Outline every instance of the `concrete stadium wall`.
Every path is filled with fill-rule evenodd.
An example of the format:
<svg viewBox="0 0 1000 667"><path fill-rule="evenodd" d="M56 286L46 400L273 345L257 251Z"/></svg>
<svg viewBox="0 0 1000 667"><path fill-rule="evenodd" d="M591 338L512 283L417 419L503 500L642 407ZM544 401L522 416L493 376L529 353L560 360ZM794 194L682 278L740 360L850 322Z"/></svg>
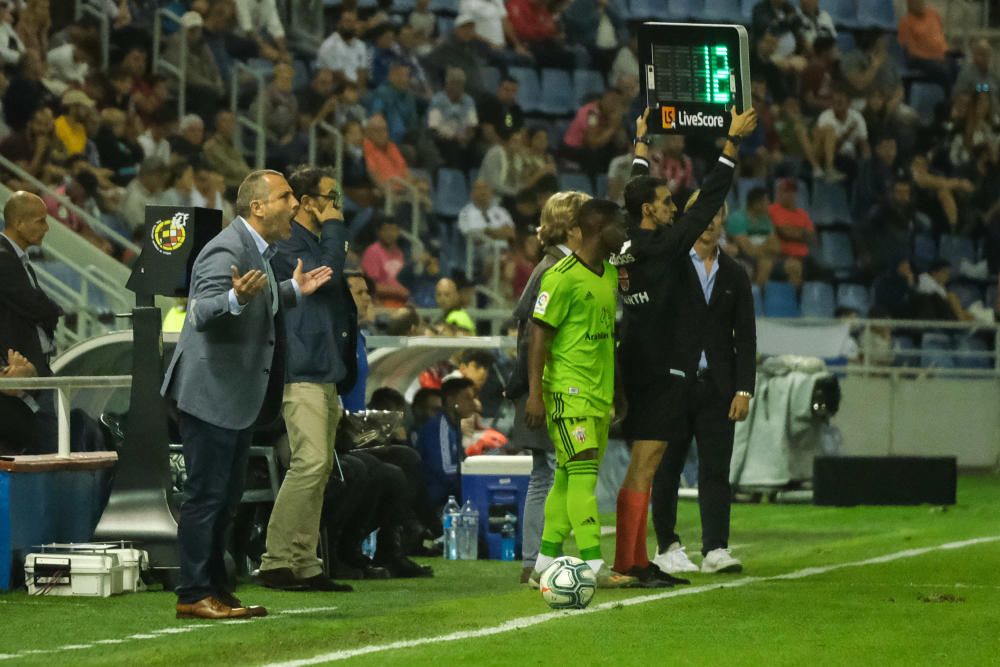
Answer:
<svg viewBox="0 0 1000 667"><path fill-rule="evenodd" d="M844 455L954 455L962 467L991 468L1000 465L1000 378L978 379L952 379L925 376L913 378L897 377L867 377L851 376L842 380L843 399L840 410L832 422L842 430Z"/></svg>

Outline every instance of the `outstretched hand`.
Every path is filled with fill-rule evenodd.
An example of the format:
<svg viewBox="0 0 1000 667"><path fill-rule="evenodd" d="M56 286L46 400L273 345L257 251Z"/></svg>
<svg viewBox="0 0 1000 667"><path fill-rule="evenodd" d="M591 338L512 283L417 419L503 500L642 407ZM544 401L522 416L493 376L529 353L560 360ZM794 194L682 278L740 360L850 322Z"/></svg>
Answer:
<svg viewBox="0 0 1000 667"><path fill-rule="evenodd" d="M268 280L267 274L263 271L252 269L241 276L236 266L232 264L231 271L234 292L238 303L242 306L259 293L267 286Z"/></svg>
<svg viewBox="0 0 1000 667"><path fill-rule="evenodd" d="M648 129L647 121L650 111L649 107L646 107L641 115L636 120L636 133L635 135L637 140L645 137Z"/></svg>
<svg viewBox="0 0 1000 667"><path fill-rule="evenodd" d="M308 272L303 272L303 261L299 258L292 277L297 283L303 295L310 295L315 292L332 278L333 272L331 268L326 266L321 266Z"/></svg>
<svg viewBox="0 0 1000 667"><path fill-rule="evenodd" d="M745 137L751 134L755 129L757 125L757 114L754 108L749 108L742 113L737 113L735 106L731 107L731 121L729 134L739 137Z"/></svg>

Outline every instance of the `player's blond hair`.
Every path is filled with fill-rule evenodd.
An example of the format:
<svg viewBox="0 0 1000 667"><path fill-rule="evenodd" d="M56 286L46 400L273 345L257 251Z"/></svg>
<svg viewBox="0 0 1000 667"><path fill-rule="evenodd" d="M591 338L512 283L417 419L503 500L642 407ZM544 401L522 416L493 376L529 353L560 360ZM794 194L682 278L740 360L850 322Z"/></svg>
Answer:
<svg viewBox="0 0 1000 667"><path fill-rule="evenodd" d="M569 230L578 225L578 213L582 204L591 199L591 195L578 191L567 191L556 193L549 197L542 209L538 231L538 237L543 246L551 246L566 242Z"/></svg>

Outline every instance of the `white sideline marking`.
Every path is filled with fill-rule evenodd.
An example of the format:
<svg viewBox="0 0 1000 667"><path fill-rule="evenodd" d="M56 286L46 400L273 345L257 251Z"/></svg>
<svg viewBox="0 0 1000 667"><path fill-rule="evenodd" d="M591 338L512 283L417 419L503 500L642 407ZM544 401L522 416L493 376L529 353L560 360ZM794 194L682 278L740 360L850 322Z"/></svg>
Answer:
<svg viewBox="0 0 1000 667"><path fill-rule="evenodd" d="M785 574L766 577L747 577L716 584L674 589L667 592L646 595L603 603L583 610L551 612L509 620L496 626L467 631L461 631L442 635L336 651L308 658L268 664L264 667L299 667L337 661L369 654L433 644L491 636L531 627L553 620L598 612L625 606L632 606L671 598L697 594L725 588L739 588L753 583L804 578L841 569L879 564L926 554L935 551L950 550L999 541L1000 535L947 543L931 547L910 549L863 560L817 567L806 568Z"/></svg>
<svg viewBox="0 0 1000 667"><path fill-rule="evenodd" d="M130 635L123 638L100 639L84 644L77 644L65 645L50 649L37 649L25 650L15 653L0 653L0 661L15 659L32 655L53 654L68 651L75 651L95 648L100 646L117 645L137 641L162 638L167 636L181 634L201 629L215 628L221 625L244 625L257 621L264 621L286 615L299 615L337 610L336 605L326 607L303 608L283 610L267 617L248 619L238 619L223 621L212 624L193 624L169 627Z"/></svg>

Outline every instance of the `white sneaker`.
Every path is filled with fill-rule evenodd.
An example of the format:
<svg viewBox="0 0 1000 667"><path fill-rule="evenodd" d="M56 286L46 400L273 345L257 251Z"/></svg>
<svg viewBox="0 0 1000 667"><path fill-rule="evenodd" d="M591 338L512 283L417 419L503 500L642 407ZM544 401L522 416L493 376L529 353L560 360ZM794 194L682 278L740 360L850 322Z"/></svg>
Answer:
<svg viewBox="0 0 1000 667"><path fill-rule="evenodd" d="M666 552L658 553L652 562L663 572L669 574L674 574L684 572L698 572L699 568L687 556L685 548L678 542L674 542L668 548Z"/></svg>
<svg viewBox="0 0 1000 667"><path fill-rule="evenodd" d="M701 570L702 573L737 573L742 571L743 566L740 560L732 556L728 548L719 548L711 551L706 555L702 563Z"/></svg>

